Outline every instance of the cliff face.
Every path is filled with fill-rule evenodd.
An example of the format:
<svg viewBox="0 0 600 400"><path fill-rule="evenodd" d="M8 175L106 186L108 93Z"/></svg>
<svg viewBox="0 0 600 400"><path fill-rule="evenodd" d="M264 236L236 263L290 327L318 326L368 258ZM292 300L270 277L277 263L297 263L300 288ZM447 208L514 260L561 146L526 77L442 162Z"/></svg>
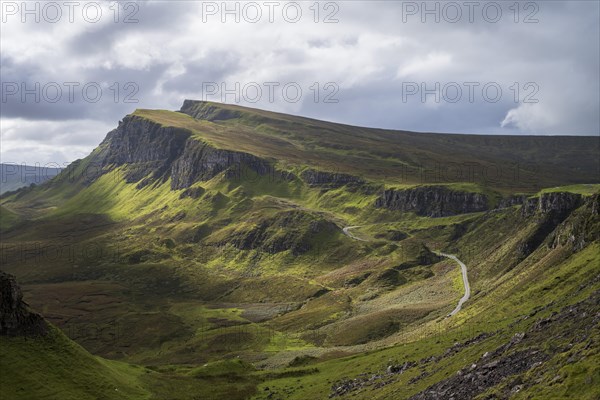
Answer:
<svg viewBox="0 0 600 400"><path fill-rule="evenodd" d="M552 242L551 247L566 246L571 246L575 252L584 248L588 244L596 240L600 239L600 194L596 194L587 198L583 202L583 206L577 210L557 228L552 237Z"/></svg>
<svg viewBox="0 0 600 400"><path fill-rule="evenodd" d="M141 186L156 180L166 180L171 178L171 189L181 189L190 187L195 182L209 180L225 170L229 170L228 177L232 178L238 176L247 168L257 175L267 175L273 171L269 162L258 157L246 153L217 149L192 137L191 133L185 129L166 127L146 119L134 116L128 116L120 123L118 128L110 133L103 143L105 147L99 163L104 170L128 164L126 175L127 182L136 182L149 175L149 180L141 182Z"/></svg>
<svg viewBox="0 0 600 400"><path fill-rule="evenodd" d="M267 161L246 153L216 149L208 145L189 138L184 145L183 151L179 157L174 161L170 172L172 180L171 185L173 189L178 189L187 188L197 181L204 181L209 180L226 169L229 169L228 177L233 178L239 177L244 173L243 167L248 168L255 173L262 176L270 174L272 170L271 166Z"/></svg>
<svg viewBox="0 0 600 400"><path fill-rule="evenodd" d="M567 192L552 192L543 194L539 197L526 199L523 203L521 210L522 216L532 216L536 214L561 216L567 214L581 205L583 201L581 195Z"/></svg>
<svg viewBox="0 0 600 400"><path fill-rule="evenodd" d="M376 200L375 205L377 207L408 212L413 212L419 216L436 217L440 217L488 210L488 200L486 196L478 193L464 192L453 190L443 186L428 186L424 187L419 187L403 190L396 190L392 189L384 191L382 195Z"/></svg>
<svg viewBox="0 0 600 400"><path fill-rule="evenodd" d="M20 287L18 286L14 277L1 271L0 272L0 336L16 336L45 335L48 331L48 327L44 319L39 315L28 310L26 303L22 301L23 296Z"/></svg>
<svg viewBox="0 0 600 400"><path fill-rule="evenodd" d="M537 222L536 229L530 234L528 238L519 245L518 252L520 259L523 259L533 252L540 245L554 232L553 245L572 243L575 250L583 247L589 238L589 231L581 226L570 229L560 228L556 228L572 215L575 210L585 203L588 205L589 212L583 214L593 217L594 206L597 210L597 195L584 200L582 196L578 194L563 192L553 192L551 193L545 193L538 197L526 199L521 208L521 215L525 218L534 218Z"/></svg>

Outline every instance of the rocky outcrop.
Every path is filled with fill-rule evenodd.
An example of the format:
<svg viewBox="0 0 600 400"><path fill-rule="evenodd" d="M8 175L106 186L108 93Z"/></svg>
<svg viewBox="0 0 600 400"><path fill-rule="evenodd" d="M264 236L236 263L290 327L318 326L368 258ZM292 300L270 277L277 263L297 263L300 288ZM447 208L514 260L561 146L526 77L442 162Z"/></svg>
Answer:
<svg viewBox="0 0 600 400"><path fill-rule="evenodd" d="M551 247L554 248L561 246L570 246L574 251L578 251L582 249L588 244L596 240L600 240L600 194L596 194L585 199L582 207L577 210L558 227L553 234Z"/></svg>
<svg viewBox="0 0 600 400"><path fill-rule="evenodd" d="M272 172L272 168L268 162L255 156L245 153L216 149L207 144L198 141L194 139L188 139L184 145L181 155L172 163L171 174L171 185L173 189L179 189L186 188L198 181L206 181L211 179L220 173L229 169L228 178L240 179L244 176L246 168L261 176L268 175Z"/></svg>
<svg viewBox="0 0 600 400"><path fill-rule="evenodd" d="M14 277L1 271L0 272L0 336L37 336L47 334L48 330L47 324L41 316L28 310L27 304L23 300L23 294Z"/></svg>
<svg viewBox="0 0 600 400"><path fill-rule="evenodd" d="M313 169L306 169L301 173L301 177L308 185L313 187L336 188L343 186L360 186L365 184L365 181L355 176L347 174L322 171L318 171Z"/></svg>
<svg viewBox="0 0 600 400"><path fill-rule="evenodd" d="M461 369L455 374L431 386L409 399L414 400L461 399L473 399L492 387L500 389L495 398L511 398L522 389L533 386L542 381L542 377L555 368L547 365L550 358L555 357L555 362L562 364L568 359L567 364L582 358L576 345L587 342L591 345L595 327L600 321L600 315L597 311L600 304L600 291L594 291L587 300L568 306L546 318L539 319L524 332L514 334L511 340L492 351L484 353L476 362ZM547 353L540 347L540 343L552 343L566 342L570 344L561 350L559 356ZM557 373L554 369L553 375Z"/></svg>
<svg viewBox="0 0 600 400"><path fill-rule="evenodd" d="M431 387L424 392L412 397L411 400L423 400L448 398L463 399L471 399L486 389L497 385L507 378L514 375L523 374L527 371L540 365L549 358L547 354L537 350L527 350L513 353L508 356L494 359L490 356L488 360L483 359L481 364L472 364L471 366L458 371L456 375L449 379Z"/></svg>
<svg viewBox="0 0 600 400"><path fill-rule="evenodd" d="M580 206L583 202L582 196L578 194L566 192L553 192L549 193L544 193L537 197L528 198L523 204L521 210L522 216L532 216L536 214L560 216L564 216Z"/></svg>
<svg viewBox="0 0 600 400"><path fill-rule="evenodd" d="M563 221L565 221L574 210L583 204L583 196L573 193L553 192L551 193L545 193L538 197L528 198L521 208L521 215L525 218L534 218L537 222L537 226L527 238L518 245L517 252L519 260L526 258L548 238Z"/></svg>
<svg viewBox="0 0 600 400"><path fill-rule="evenodd" d="M129 115L120 122L118 128L110 132L101 145L103 153L99 161L103 170L124 165L128 165L126 172L126 178L128 182L136 182L149 175L156 179L168 179L172 163L180 156L191 133L183 129L169 127L165 127L155 122L139 117Z"/></svg>
<svg viewBox="0 0 600 400"><path fill-rule="evenodd" d="M102 152L97 158L101 170L105 172L120 166L126 165L125 178L130 183L142 180L138 186L143 187L158 180L163 181L171 179L171 186L174 190L188 188L196 182L210 180L225 170L228 179L243 179L247 175L254 178L275 173L268 161L247 153L218 149L193 137L190 131L180 128L166 127L142 117L130 115L121 122L118 128L109 133L101 146Z"/></svg>
<svg viewBox="0 0 600 400"><path fill-rule="evenodd" d="M374 202L376 207L407 212L413 212L419 216L436 217L440 217L468 213L484 211L488 210L488 200L485 195L478 193L466 192L454 190L443 186L424 186L402 190L394 190L396 189L385 190L381 196Z"/></svg>

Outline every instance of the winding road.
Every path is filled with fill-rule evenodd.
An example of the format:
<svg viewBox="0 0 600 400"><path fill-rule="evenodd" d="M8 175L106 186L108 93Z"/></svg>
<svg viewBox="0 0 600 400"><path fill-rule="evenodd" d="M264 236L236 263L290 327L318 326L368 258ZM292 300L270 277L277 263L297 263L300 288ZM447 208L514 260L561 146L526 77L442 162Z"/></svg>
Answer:
<svg viewBox="0 0 600 400"><path fill-rule="evenodd" d="M434 251L437 255L445 257L453 260L459 264L461 268L462 275L465 292L463 296L459 301L456 307L448 316L449 317L453 316L461 310L462 306L470 297L470 287L468 279L467 269L466 265L455 256L448 254Z"/></svg>
<svg viewBox="0 0 600 400"><path fill-rule="evenodd" d="M349 226L347 227L342 228L343 233L347 236L353 239L360 241L369 241L356 236L349 232L351 228L352 229L362 227L360 226Z"/></svg>
<svg viewBox="0 0 600 400"><path fill-rule="evenodd" d="M443 253L444 252L432 251L437 255L451 259L456 262L460 265L465 293L459 301L456 307L452 312L447 315L447 317L451 317L457 313L462 309L462 305L469 299L471 294L470 287L468 279L468 273L466 265L461 261L454 255ZM342 230L345 235L355 240L367 242L369 240L360 238L352 234L349 230L361 227L362 226L350 226L346 227L343 227Z"/></svg>

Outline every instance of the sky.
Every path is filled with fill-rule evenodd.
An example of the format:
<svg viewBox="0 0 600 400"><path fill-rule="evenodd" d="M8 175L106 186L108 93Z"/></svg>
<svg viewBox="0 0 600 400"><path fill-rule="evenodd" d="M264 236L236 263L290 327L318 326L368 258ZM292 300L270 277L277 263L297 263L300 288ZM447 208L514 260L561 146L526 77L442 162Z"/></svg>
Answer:
<svg viewBox="0 0 600 400"><path fill-rule="evenodd" d="M364 1L217 1L90 1L23 2L1 0L0 57L1 61L0 162L63 166L90 153L124 116L139 108L179 110L185 98L232 103L354 125L404 130L476 134L545 135L600 135L600 81L600 9L598 1L460 1L454 2Z"/></svg>

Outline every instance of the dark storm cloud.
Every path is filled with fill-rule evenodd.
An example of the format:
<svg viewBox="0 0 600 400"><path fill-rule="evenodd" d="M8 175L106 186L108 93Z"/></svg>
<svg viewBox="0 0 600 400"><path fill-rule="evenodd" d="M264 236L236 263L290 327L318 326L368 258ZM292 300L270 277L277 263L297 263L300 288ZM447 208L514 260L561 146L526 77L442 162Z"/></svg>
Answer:
<svg viewBox="0 0 600 400"><path fill-rule="evenodd" d="M166 4L162 2L131 2L122 4L137 4L136 8L130 7L120 11L119 18L129 22L117 23L89 24L85 32L71 38L64 43L72 53L81 55L96 54L109 54L109 50L121 39L128 34L139 34L150 33L165 30L172 30L176 27L184 26L193 22L194 13L190 12L191 7L183 1L173 1Z"/></svg>
<svg viewBox="0 0 600 400"><path fill-rule="evenodd" d="M184 64L185 71L178 75L167 80L162 86L164 90L182 93L187 93L195 91L200 94L205 82L221 82L236 71L243 69L239 59L234 53L220 50L209 51L205 56L198 60L191 61Z"/></svg>
<svg viewBox="0 0 600 400"><path fill-rule="evenodd" d="M2 58L2 106L0 115L4 118L21 118L29 120L53 120L98 119L106 122L118 120L123 114L124 109L132 110L145 103L141 99L149 99L159 77L164 73L166 66L161 64L154 65L145 70L137 70L121 67L109 68L95 67L79 70L77 76L58 73L51 74L38 64L17 64L10 57Z"/></svg>
<svg viewBox="0 0 600 400"><path fill-rule="evenodd" d="M302 113L311 117L327 119L337 122L358 125L364 125L364 113L368 110L370 122L369 126L378 128L455 133L464 132L478 134L489 133L493 126L489 125L489 121L502 120L507 111L515 105L508 98L499 104L489 104L479 107L477 115L472 113L472 105L467 101L456 103L450 103L440 102L437 109L432 109L433 105L422 103L420 95L403 102L401 93L394 87L390 87L385 81L380 83L363 88L344 90L340 90L339 103L330 104L324 103L304 102L302 109ZM437 114L438 118L431 118L432 113ZM331 119L331 115L344 117ZM515 133L509 130L503 133ZM422 128L427 125L427 129ZM452 130L448 129L451 125Z"/></svg>

